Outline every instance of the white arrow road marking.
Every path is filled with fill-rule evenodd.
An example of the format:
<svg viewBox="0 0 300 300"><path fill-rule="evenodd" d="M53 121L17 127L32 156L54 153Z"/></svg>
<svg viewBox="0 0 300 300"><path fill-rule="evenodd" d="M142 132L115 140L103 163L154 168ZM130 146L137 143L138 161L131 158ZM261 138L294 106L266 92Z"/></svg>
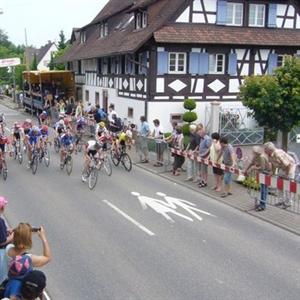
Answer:
<svg viewBox="0 0 300 300"><path fill-rule="evenodd" d="M129 221L135 225L143 231L147 233L148 235L152 236L156 235L151 231L149 230L144 226L135 220L124 212L114 205L108 201L107 200L103 200L103 202L109 206L125 218Z"/></svg>
<svg viewBox="0 0 300 300"><path fill-rule="evenodd" d="M136 192L134 192L130 193L134 196L136 196L139 200L144 210L148 207L147 206L151 208L159 214L160 214L164 217L169 221L174 223L174 220L167 214L172 214L178 216L187 220L193 223L193 219L180 213L179 213L173 208L169 205L163 201L153 198L145 196L141 196L140 194Z"/></svg>

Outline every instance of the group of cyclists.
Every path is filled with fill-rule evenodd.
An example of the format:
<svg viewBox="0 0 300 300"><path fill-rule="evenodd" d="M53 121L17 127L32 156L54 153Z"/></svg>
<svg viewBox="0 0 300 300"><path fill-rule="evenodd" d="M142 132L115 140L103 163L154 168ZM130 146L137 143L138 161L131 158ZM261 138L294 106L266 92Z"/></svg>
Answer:
<svg viewBox="0 0 300 300"><path fill-rule="evenodd" d="M93 159L100 163L103 158L104 154L108 148L109 143L112 149L117 155L124 150L126 141L130 141L132 137L127 127L118 132L111 132L106 126L105 122L102 121L95 125L95 139L91 139L86 142L83 141L83 135L87 123L84 117L75 118L65 114L60 114L59 119L54 125L54 143L59 150L60 156L60 167L63 168L67 153L78 153L83 145L84 156L83 173L85 175ZM35 125L31 119L26 119L23 123L19 122L15 122L11 131L11 137L6 135L3 124L0 124L0 155L2 168L7 170L7 166L5 160L5 151L16 155L20 152L27 153L28 163L28 169L31 165L34 151L38 152L40 160L50 144L52 144L52 139L50 138L49 119L46 112L42 112L39 116L39 125ZM88 179L82 174L82 182ZM23 152L20 145L23 145ZM4 123L4 115L2 119Z"/></svg>

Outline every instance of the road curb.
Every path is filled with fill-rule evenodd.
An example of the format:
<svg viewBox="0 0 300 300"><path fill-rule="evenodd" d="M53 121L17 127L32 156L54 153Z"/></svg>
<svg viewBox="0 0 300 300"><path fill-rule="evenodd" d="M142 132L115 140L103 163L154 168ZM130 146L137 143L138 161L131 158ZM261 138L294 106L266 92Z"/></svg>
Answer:
<svg viewBox="0 0 300 300"><path fill-rule="evenodd" d="M270 224L275 225L275 226L285 230L298 236L300 236L300 232L290 227L272 220L266 217L265 218L263 214L256 214L254 208L250 209L243 209L240 207L229 202L230 201L225 201L221 198L213 195L203 190L200 190L193 186L191 186L182 181L171 178L163 173L167 173L165 172L160 173L156 171L154 171L138 163L132 163L136 166L146 171L155 175L157 175L173 183L180 184L180 185L204 195L207 197L211 198L219 202L227 205L242 212L244 212L251 216L255 217Z"/></svg>

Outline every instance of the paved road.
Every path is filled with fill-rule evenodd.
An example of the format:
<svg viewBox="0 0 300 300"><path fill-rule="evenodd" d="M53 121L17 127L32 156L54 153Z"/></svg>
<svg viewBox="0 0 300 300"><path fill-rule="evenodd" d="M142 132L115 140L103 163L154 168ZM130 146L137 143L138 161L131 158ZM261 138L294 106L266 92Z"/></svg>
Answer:
<svg viewBox="0 0 300 300"><path fill-rule="evenodd" d="M14 161L9 161L9 177L6 183L0 180L0 194L4 194L10 200L6 215L10 223L14 225L22 221L28 221L34 225L44 225L47 231L53 252L53 261L43 269L47 274L49 292L53 299L106 299L141 299L145 300L190 299L256 299L299 299L300 289L300 241L299 237L222 204L202 195L134 167L130 174L121 168L114 168L112 177L108 178L102 173L95 191L91 191L80 180L80 174L82 159L80 155L76 158L73 173L69 178L66 173L59 170L57 154L52 153L52 160L49 169L41 165L34 176L23 166ZM21 117L16 113L5 109L9 113L8 122ZM164 198L159 192L174 198ZM34 244L39 246L39 241L35 237ZM35 246L34 252L40 251L39 247Z"/></svg>

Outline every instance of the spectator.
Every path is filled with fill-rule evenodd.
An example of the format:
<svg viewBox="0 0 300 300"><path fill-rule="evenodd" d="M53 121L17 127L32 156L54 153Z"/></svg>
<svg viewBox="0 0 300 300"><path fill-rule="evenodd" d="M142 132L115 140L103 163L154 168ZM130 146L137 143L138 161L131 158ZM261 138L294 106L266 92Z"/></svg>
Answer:
<svg viewBox="0 0 300 300"><path fill-rule="evenodd" d="M206 134L204 126L200 123L197 127L197 131L200 137L199 151L199 155L201 159L207 160L209 157L210 152L210 148L212 144L212 141L210 137ZM200 164L200 170L201 180L198 185L200 188L205 187L207 186L208 172L208 166L206 163L202 162Z"/></svg>
<svg viewBox="0 0 300 300"><path fill-rule="evenodd" d="M272 142L268 142L264 144L265 153L267 154L270 164L271 162L272 170L273 174L276 174L276 169L278 169L278 175L284 177L284 178L294 180L295 178L296 164L294 159L282 149L277 149L273 143ZM291 201L290 196L288 192L285 192L284 199L284 201L282 201L277 204L278 206L282 205L284 209L285 208L291 206Z"/></svg>
<svg viewBox="0 0 300 300"><path fill-rule="evenodd" d="M223 163L228 167L232 167L236 165L235 161L234 150L231 144L228 143L228 139L225 137L221 137L220 141L221 147L221 151L219 155L217 160L219 160L223 155ZM224 174L224 193L221 194L221 197L224 198L230 195L232 195L232 180L233 182L232 173L229 171L225 171Z"/></svg>
<svg viewBox="0 0 300 300"><path fill-rule="evenodd" d="M174 145L173 145L176 150L183 151L184 149L184 137L182 131L182 127L178 126L176 128L176 135L174 141ZM174 156L173 171L173 175L178 176L180 175L179 169L180 170L185 160L184 156L181 154L176 154L175 152Z"/></svg>
<svg viewBox="0 0 300 300"><path fill-rule="evenodd" d="M65 104L63 100L61 99L59 102L59 113L61 114L65 114Z"/></svg>
<svg viewBox="0 0 300 300"><path fill-rule="evenodd" d="M100 107L99 105L98 112L99 116L101 121L105 122L107 118L107 114L105 112L104 108L100 108Z"/></svg>
<svg viewBox="0 0 300 300"><path fill-rule="evenodd" d="M140 119L141 123L141 127L139 132L140 142L140 159L142 163L148 163L149 161L149 155L147 139L150 133L150 130L148 122L146 122L146 118L143 116L141 116ZM144 160L142 156L142 154L144 156Z"/></svg>
<svg viewBox="0 0 300 300"><path fill-rule="evenodd" d="M117 115L115 116L118 117L117 113L116 113L114 104L110 104L109 106L108 121L111 122L113 121L113 115Z"/></svg>
<svg viewBox="0 0 300 300"><path fill-rule="evenodd" d="M187 154L190 155L195 155L198 150L200 142L200 137L197 132L197 126L193 124L192 123L189 127L189 133L190 131L189 139L189 143L186 148ZM188 157L187 160L187 177L184 181L194 181L196 182L198 174L199 166L199 165L197 161L193 159Z"/></svg>
<svg viewBox="0 0 300 300"><path fill-rule="evenodd" d="M210 160L215 164L221 164L222 162L222 154L220 157L221 150L220 137L219 133L216 132L211 135L212 140L212 144L210 148ZM215 167L213 167L213 172L215 180L215 185L213 188L216 192L220 192L221 190L222 183L222 179L224 172L221 168Z"/></svg>
<svg viewBox="0 0 300 300"><path fill-rule="evenodd" d="M122 123L120 118L118 118L116 114L113 114L112 116L112 120L109 125L109 128L111 132L116 133L121 131L122 129Z"/></svg>
<svg viewBox="0 0 300 300"><path fill-rule="evenodd" d="M268 174L270 170L268 159L266 155L264 155L263 150L262 148L258 146L254 146L252 149L253 155L252 159L245 171L246 175L249 170L255 170L257 174L258 173L263 173ZM264 184L260 184L260 203L254 208L258 211L262 211L265 210L267 201L268 191L268 186Z"/></svg>
<svg viewBox="0 0 300 300"><path fill-rule="evenodd" d="M70 116L71 114L72 116L73 108L73 102L72 104L71 99L67 99L69 100L66 100L66 114Z"/></svg>
<svg viewBox="0 0 300 300"><path fill-rule="evenodd" d="M6 249L7 244L11 243L12 239L13 239L13 235L12 231L8 230L7 226L5 221L1 216L4 212L7 201L4 197L0 197L0 284L7 276L8 271L7 264L7 259L6 252L5 247Z"/></svg>
<svg viewBox="0 0 300 300"><path fill-rule="evenodd" d="M164 143L163 145L164 137L163 130L161 126L160 125L160 121L157 119L153 120L154 128L152 135L155 140L156 152L157 156L157 160L155 164L153 165L156 167L163 166L163 157Z"/></svg>
<svg viewBox="0 0 300 300"><path fill-rule="evenodd" d="M89 101L85 109L84 110L85 115L88 115L93 109L93 108L90 102Z"/></svg>
<svg viewBox="0 0 300 300"><path fill-rule="evenodd" d="M176 128L178 125L178 123L174 121L173 123L172 121L172 131L171 135L166 138L165 141L170 144L171 148L172 146L172 144L174 139L176 135Z"/></svg>
<svg viewBox="0 0 300 300"><path fill-rule="evenodd" d="M82 117L83 116L83 112L82 105L80 102L78 102L76 108L75 114L75 118L78 119Z"/></svg>
<svg viewBox="0 0 300 300"><path fill-rule="evenodd" d="M44 273L38 270L34 270L30 272L22 279L21 292L20 291L23 300L33 300L38 298L42 299L42 294L46 286L46 277Z"/></svg>
<svg viewBox="0 0 300 300"><path fill-rule="evenodd" d="M9 280L6 286L4 296L9 298L13 300L17 300L20 296L21 287L21 283L20 279L24 278L25 275L32 270L33 267L41 267L48 263L51 259L51 251L43 227L39 228L38 235L42 241L43 249L43 255L38 255L28 254L27 252L32 246L32 227L28 224L20 223L14 231L13 246L12 244L7 247L7 252L8 256L12 258L9 267L8 276Z"/></svg>

